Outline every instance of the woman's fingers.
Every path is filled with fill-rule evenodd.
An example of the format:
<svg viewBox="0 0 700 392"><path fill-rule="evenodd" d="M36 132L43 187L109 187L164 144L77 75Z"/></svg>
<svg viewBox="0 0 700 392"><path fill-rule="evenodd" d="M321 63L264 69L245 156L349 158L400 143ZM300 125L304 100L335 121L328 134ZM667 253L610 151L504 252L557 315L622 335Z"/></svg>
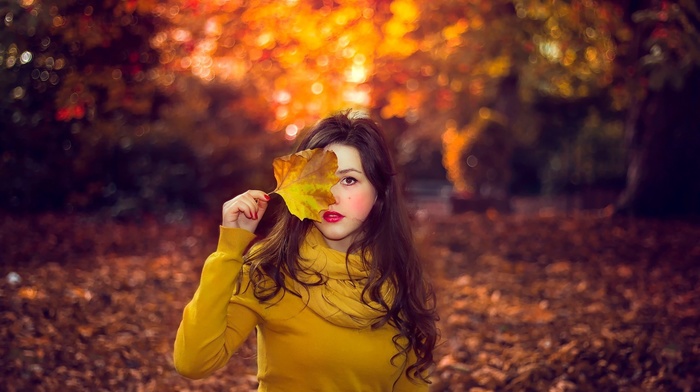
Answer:
<svg viewBox="0 0 700 392"><path fill-rule="evenodd" d="M246 193L253 197L255 199L266 202L270 200L270 198L268 194L262 191L258 190L250 190L246 192Z"/></svg>
<svg viewBox="0 0 700 392"><path fill-rule="evenodd" d="M227 201L223 205L223 225L226 226L243 228L254 231L257 226L257 222L266 210L269 197L265 192L257 190L249 190ZM241 218L242 214L245 220Z"/></svg>
<svg viewBox="0 0 700 392"><path fill-rule="evenodd" d="M245 197L241 198L241 202L245 204L248 208L249 213L245 215L250 219L256 220L259 219L266 209L269 197L266 193L261 191L252 190L245 193Z"/></svg>
<svg viewBox="0 0 700 392"><path fill-rule="evenodd" d="M252 220L256 219L257 212L258 208L257 203L254 199L250 198L244 198L240 200L239 207L240 211L244 212L244 214L247 218Z"/></svg>

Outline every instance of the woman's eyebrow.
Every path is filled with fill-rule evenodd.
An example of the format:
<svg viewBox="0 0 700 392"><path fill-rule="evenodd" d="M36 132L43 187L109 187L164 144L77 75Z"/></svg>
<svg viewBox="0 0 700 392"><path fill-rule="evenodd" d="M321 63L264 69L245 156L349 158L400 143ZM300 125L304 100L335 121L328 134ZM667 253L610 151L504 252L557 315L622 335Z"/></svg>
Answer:
<svg viewBox="0 0 700 392"><path fill-rule="evenodd" d="M335 173L338 174L346 174L350 172L356 172L360 174L362 174L362 172L356 169L352 168L346 168L348 169L339 170Z"/></svg>

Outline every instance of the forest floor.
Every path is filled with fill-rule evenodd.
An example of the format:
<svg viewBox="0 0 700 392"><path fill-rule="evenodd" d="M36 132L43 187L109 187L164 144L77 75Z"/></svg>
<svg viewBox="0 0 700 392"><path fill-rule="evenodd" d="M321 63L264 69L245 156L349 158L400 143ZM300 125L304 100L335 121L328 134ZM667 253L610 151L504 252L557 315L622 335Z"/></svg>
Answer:
<svg viewBox="0 0 700 392"><path fill-rule="evenodd" d="M432 218L416 224L418 244L437 291L441 336L432 391L688 391L700 389L700 225L681 221L658 221L585 214L550 216L501 215L491 213ZM98 215L90 216L44 214L30 217L3 216L0 226L0 373L6 391L248 391L255 389L255 344L251 338L224 368L205 380L192 381L179 376L172 367L172 346L182 310L195 291L204 259L216 246L219 225L215 219L192 215L168 224L147 218L137 223L119 222Z"/></svg>

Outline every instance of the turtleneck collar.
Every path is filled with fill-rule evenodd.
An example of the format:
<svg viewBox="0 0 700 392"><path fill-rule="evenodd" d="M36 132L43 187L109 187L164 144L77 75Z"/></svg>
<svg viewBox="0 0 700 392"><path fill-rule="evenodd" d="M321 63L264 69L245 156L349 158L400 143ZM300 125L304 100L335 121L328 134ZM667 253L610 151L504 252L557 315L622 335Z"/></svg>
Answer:
<svg viewBox="0 0 700 392"><path fill-rule="evenodd" d="M322 277L323 285L305 285L304 288L300 282L292 281L293 286L310 309L331 323L344 327L361 329L369 327L386 313L379 303L365 298L366 302L362 302L362 292L370 273L359 255L353 254L346 258L346 253L329 248L324 239L322 234L316 227L312 227L306 237L300 249L300 258L299 262L303 269L298 278L304 283L313 283L318 281L318 274ZM382 289L384 301L391 305L393 297L389 290Z"/></svg>

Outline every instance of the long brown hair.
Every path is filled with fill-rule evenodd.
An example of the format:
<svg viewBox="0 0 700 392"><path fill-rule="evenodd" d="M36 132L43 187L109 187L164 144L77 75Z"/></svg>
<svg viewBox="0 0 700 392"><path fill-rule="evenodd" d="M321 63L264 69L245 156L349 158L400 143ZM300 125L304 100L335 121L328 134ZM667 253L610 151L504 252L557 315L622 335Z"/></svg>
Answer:
<svg viewBox="0 0 700 392"><path fill-rule="evenodd" d="M316 148L323 148L333 143L354 147L359 151L365 173L377 192L377 199L371 211L361 228L362 233L348 250L348 254L359 254L370 272L362 294L363 301L367 298L381 304L387 313L373 324L374 329L388 323L399 330L393 340L399 351L399 355L407 355L410 349L416 354L417 362L406 367L406 374L410 379L420 378L425 381L434 363L433 352L437 339L435 297L432 287L424 277L420 260L414 247L408 214L401 195L392 158L378 125L367 117L352 117L348 111L320 120L302 140L295 151ZM280 291L291 292L284 284L285 275L303 284L297 277L303 268L298 264L300 246L313 223L309 220L302 221L290 214L282 205L277 222L267 237L246 258L246 264L250 266L250 277L256 298L263 302L273 299ZM385 303L381 288L388 284L396 296L392 303ZM318 282L312 284L323 284L323 279L319 276ZM369 259L363 256L371 254Z"/></svg>

